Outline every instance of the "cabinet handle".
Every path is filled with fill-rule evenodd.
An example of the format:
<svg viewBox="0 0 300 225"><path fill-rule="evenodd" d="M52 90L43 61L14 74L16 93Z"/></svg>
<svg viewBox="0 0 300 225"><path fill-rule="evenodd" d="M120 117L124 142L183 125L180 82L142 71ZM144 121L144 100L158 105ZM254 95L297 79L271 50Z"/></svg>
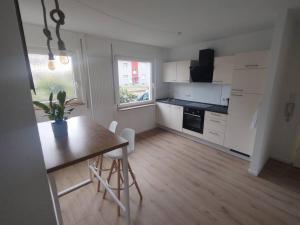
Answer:
<svg viewBox="0 0 300 225"><path fill-rule="evenodd" d="M244 96L241 94L237 94L233 93L230 95L234 96L238 96L239 97Z"/></svg>
<svg viewBox="0 0 300 225"><path fill-rule="evenodd" d="M211 134L217 136L219 136L219 134L211 131L208 132Z"/></svg>
<svg viewBox="0 0 300 225"><path fill-rule="evenodd" d="M250 67L258 67L260 65L256 64L247 64L249 65L246 65L244 66L249 68Z"/></svg>
<svg viewBox="0 0 300 225"><path fill-rule="evenodd" d="M217 113L210 112L210 114L216 116L221 117L219 116L222 116Z"/></svg>
<svg viewBox="0 0 300 225"><path fill-rule="evenodd" d="M219 84L224 82L222 81L220 81L216 80L211 83Z"/></svg>
<svg viewBox="0 0 300 225"><path fill-rule="evenodd" d="M236 91L241 92L244 90L242 89L232 89L232 91Z"/></svg>
<svg viewBox="0 0 300 225"><path fill-rule="evenodd" d="M201 116L189 113L184 112L184 114L195 117L202 118Z"/></svg>
<svg viewBox="0 0 300 225"><path fill-rule="evenodd" d="M216 120L210 119L210 120L212 122L219 123L221 122Z"/></svg>

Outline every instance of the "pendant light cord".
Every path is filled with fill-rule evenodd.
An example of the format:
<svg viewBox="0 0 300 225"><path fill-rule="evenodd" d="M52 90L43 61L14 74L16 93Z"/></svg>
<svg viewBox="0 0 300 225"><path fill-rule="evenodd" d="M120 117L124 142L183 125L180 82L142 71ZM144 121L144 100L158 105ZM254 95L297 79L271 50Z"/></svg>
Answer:
<svg viewBox="0 0 300 225"><path fill-rule="evenodd" d="M48 27L47 19L46 14L46 9L44 0L41 0L43 11L44 27L43 32L44 34L47 38L47 46L48 50L49 60L53 60L54 58L54 56L51 49L50 42L52 39L51 33Z"/></svg>
<svg viewBox="0 0 300 225"><path fill-rule="evenodd" d="M58 0L54 0L55 2L55 9L51 10L50 15L51 19L56 23L56 35L58 39L58 46L59 50L66 50L65 44L61 38L60 33L60 26L61 26L65 24L65 15L61 9L60 11L59 4Z"/></svg>

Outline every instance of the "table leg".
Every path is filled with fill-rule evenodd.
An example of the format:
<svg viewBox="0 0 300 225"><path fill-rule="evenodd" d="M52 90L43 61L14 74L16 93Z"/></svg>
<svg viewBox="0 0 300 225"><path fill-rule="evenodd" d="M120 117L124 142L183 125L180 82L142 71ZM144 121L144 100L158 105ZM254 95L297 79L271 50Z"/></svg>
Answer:
<svg viewBox="0 0 300 225"><path fill-rule="evenodd" d="M128 161L127 146L122 148L123 162L123 169L124 183L124 187L125 205L125 219L126 225L130 225L131 224L130 213L130 209L129 188L129 184L128 167Z"/></svg>
<svg viewBox="0 0 300 225"><path fill-rule="evenodd" d="M51 174L47 174L48 176L48 178L51 194L54 207L55 214L57 222L57 225L63 225L63 218L62 220L61 210L60 206L57 192L57 188L54 176Z"/></svg>
<svg viewBox="0 0 300 225"><path fill-rule="evenodd" d="M90 169L89 168L90 165L92 165L91 162L91 160L87 160L88 167L90 179L93 183L93 175Z"/></svg>

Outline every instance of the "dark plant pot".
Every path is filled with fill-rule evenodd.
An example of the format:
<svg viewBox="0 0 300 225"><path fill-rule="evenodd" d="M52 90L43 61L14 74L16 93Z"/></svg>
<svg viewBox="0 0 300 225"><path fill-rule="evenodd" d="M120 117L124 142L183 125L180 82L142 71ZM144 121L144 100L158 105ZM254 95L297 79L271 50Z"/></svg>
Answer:
<svg viewBox="0 0 300 225"><path fill-rule="evenodd" d="M60 137L67 136L68 134L68 128L67 123L64 119L63 121L55 121L55 122L50 125L52 125L52 129L55 137Z"/></svg>

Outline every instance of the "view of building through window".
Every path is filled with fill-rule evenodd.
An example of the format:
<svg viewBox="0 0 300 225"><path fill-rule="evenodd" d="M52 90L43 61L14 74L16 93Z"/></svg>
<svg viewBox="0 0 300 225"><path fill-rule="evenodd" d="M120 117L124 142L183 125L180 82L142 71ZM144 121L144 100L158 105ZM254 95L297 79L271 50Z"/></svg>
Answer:
<svg viewBox="0 0 300 225"><path fill-rule="evenodd" d="M119 94L120 104L131 103L135 103L152 100L151 83L151 79L152 81L151 75L152 71L151 70L151 63L149 62L130 61L124 60L118 60L118 70L119 90Z"/></svg>
<svg viewBox="0 0 300 225"><path fill-rule="evenodd" d="M49 96L52 91L55 94L61 90L65 90L67 94L67 99L76 98L76 91L74 79L74 73L73 69L72 60L69 56L69 63L65 65L60 63L59 56L55 56L55 70L48 70L48 55L44 54L29 54L29 59L35 87L36 91L36 95L32 94L33 100L42 101L48 101Z"/></svg>

